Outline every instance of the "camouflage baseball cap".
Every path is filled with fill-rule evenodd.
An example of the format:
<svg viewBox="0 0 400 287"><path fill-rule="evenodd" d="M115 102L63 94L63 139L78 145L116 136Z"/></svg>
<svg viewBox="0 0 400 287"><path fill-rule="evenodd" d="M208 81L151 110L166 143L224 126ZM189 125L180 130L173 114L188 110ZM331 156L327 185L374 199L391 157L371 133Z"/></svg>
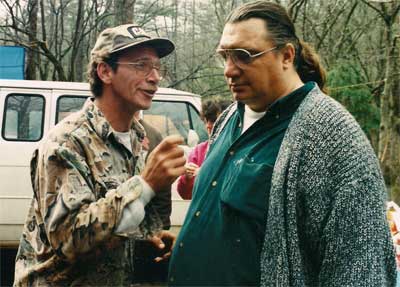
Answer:
<svg viewBox="0 0 400 287"><path fill-rule="evenodd" d="M133 24L126 24L111 28L108 28L101 32L91 53L92 58L98 55L102 56L136 46L142 45L151 47L155 49L157 54L161 58L171 53L175 48L173 42L165 38L152 37L143 30L140 26Z"/></svg>

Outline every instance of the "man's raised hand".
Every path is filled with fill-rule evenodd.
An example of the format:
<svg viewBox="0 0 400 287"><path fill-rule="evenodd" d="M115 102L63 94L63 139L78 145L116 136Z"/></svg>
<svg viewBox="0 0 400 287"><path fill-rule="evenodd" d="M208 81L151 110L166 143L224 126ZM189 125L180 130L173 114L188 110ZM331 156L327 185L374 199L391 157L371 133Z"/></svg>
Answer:
<svg viewBox="0 0 400 287"><path fill-rule="evenodd" d="M182 175L185 171L185 163L186 161L183 149L178 146L183 143L183 137L176 135L172 135L166 137L150 154L147 160L147 162L141 176L153 189L156 192L172 184L178 176Z"/></svg>

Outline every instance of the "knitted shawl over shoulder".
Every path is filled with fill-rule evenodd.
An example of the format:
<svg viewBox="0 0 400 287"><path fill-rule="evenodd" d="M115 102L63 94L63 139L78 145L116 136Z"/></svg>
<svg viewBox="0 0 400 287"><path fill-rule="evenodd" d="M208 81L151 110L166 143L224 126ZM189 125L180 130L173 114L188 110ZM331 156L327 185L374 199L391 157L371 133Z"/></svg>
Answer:
<svg viewBox="0 0 400 287"><path fill-rule="evenodd" d="M339 286L395 286L396 273L393 247L385 215L385 187L377 159L366 137L352 116L337 102L324 94L316 87L306 97L293 117L283 140L274 169L270 194L267 202L268 210L266 221L266 232L261 257L261 286ZM233 104L220 118L215 125L211 142L216 138L237 106Z"/></svg>

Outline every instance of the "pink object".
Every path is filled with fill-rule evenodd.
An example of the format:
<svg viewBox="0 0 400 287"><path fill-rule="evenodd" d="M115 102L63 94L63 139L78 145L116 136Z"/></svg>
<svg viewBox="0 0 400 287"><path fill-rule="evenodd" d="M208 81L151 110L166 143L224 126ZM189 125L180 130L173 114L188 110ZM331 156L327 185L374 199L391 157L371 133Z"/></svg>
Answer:
<svg viewBox="0 0 400 287"><path fill-rule="evenodd" d="M187 162L192 162L196 164L200 167L202 164L205 158L206 153L208 149L208 141L205 141L195 146L193 150L190 153L188 157ZM195 177L189 179L184 175L180 176L180 177L178 181L177 190L180 196L184 199L189 199L189 201L192 197L192 191L195 178Z"/></svg>
<svg viewBox="0 0 400 287"><path fill-rule="evenodd" d="M394 246L395 247L396 259L397 270L400 270L400 208L395 202L391 201L387 203L387 216Z"/></svg>

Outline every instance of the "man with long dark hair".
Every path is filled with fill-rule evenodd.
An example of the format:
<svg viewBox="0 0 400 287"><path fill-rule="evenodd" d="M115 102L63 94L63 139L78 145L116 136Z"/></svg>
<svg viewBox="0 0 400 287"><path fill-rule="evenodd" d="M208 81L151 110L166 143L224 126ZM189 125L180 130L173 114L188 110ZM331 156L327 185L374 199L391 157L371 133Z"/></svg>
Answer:
<svg viewBox="0 0 400 287"><path fill-rule="evenodd" d="M215 124L209 143L209 150L195 183L192 202L172 255L168 283L173 286L307 286L395 286L395 269L393 248L385 215L385 186L375 154L362 130L351 115L337 102L325 94L325 74L314 51L296 35L295 28L285 9L277 4L265 0L243 4L229 14L217 51L224 66L224 74L236 103L224 112Z"/></svg>

